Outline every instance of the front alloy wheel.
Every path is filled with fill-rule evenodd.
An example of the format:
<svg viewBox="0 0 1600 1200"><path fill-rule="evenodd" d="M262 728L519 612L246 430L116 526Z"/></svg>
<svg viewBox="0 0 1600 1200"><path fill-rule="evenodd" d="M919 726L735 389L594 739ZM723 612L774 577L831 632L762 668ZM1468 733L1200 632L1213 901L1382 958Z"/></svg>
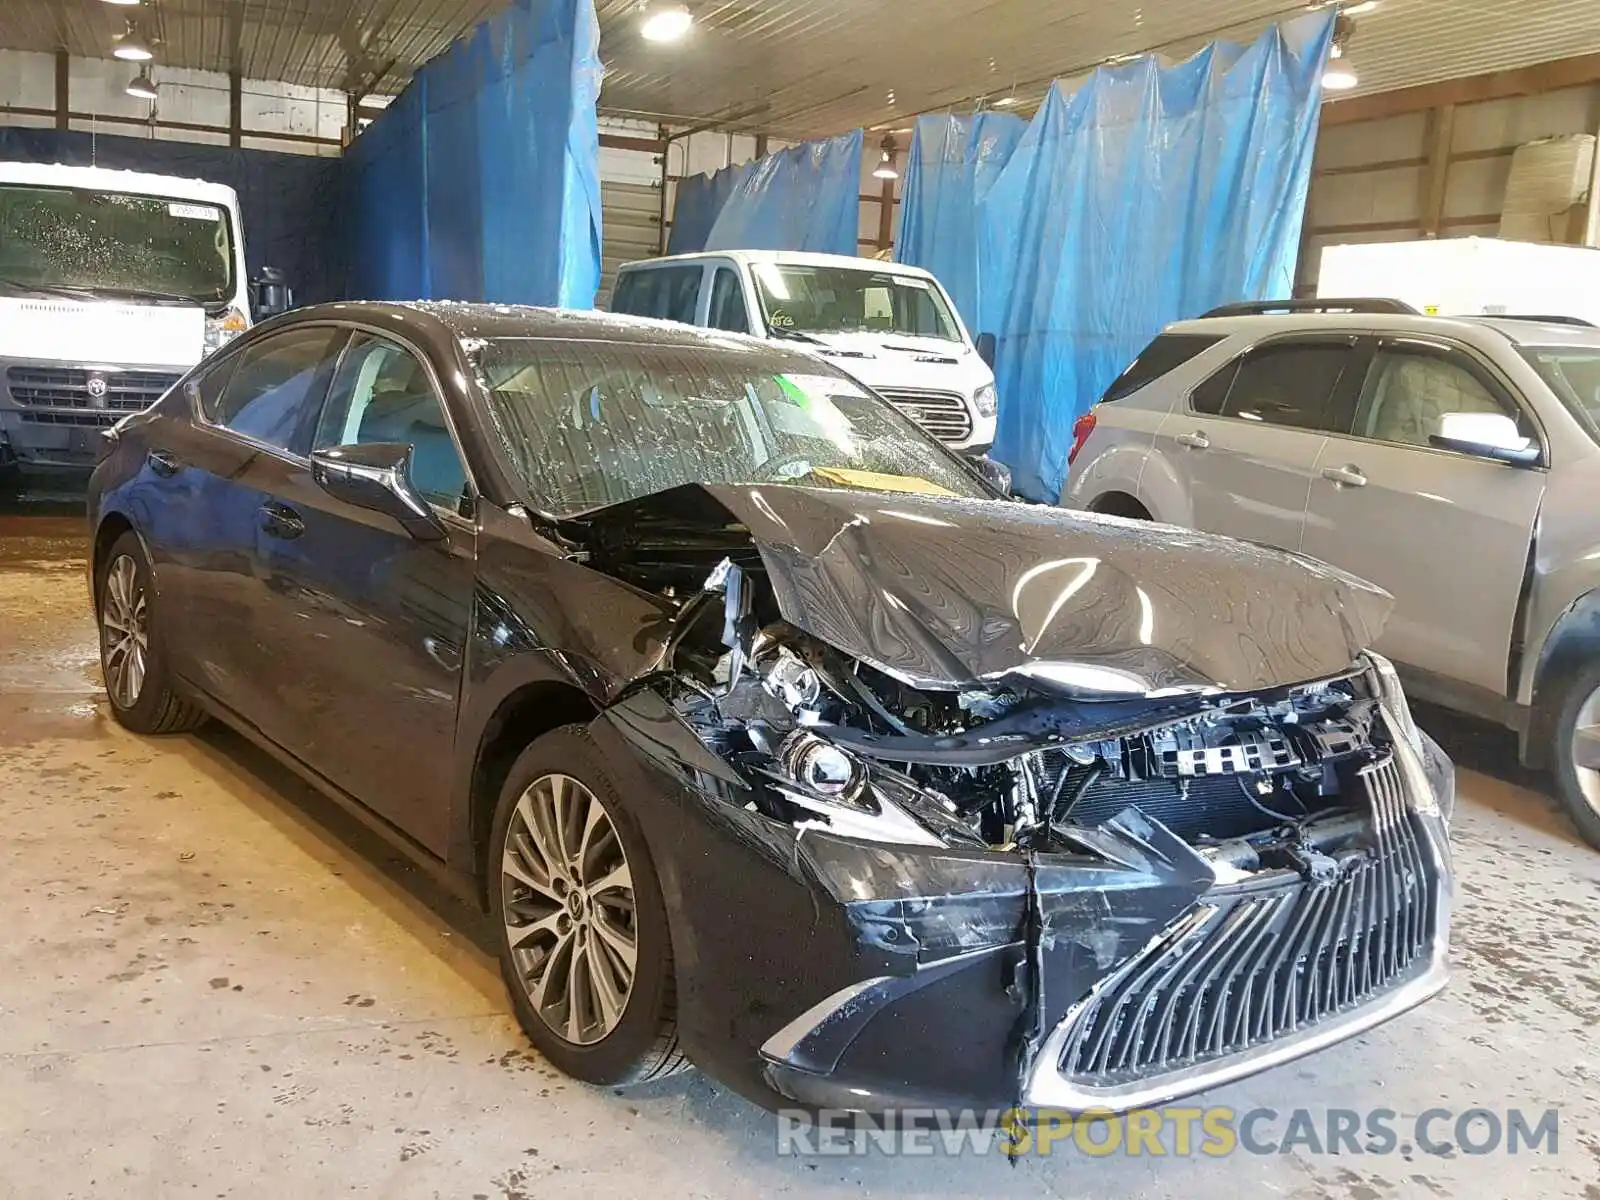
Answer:
<svg viewBox="0 0 1600 1200"><path fill-rule="evenodd" d="M1573 680L1567 691L1558 721L1555 766L1558 794L1581 835L1593 846L1600 849L1600 666L1591 666Z"/></svg>
<svg viewBox="0 0 1600 1200"><path fill-rule="evenodd" d="M129 554L123 552L113 559L107 572L102 602L101 623L102 660L108 690L119 708L131 709L137 704L143 691L149 654L149 603L137 564Z"/></svg>
<svg viewBox="0 0 1600 1200"><path fill-rule="evenodd" d="M501 867L506 937L519 981L532 1008L553 1033L574 1045L585 1046L599 1042L617 1027L628 1004L637 968L638 942L633 883L627 854L603 805L582 782L562 773L550 773L533 780L517 801L505 839Z"/></svg>
<svg viewBox="0 0 1600 1200"><path fill-rule="evenodd" d="M570 725L550 731L527 746L510 767L498 797L486 860L488 900L498 920L500 969L518 1022L532 1043L555 1067L587 1083L612 1086L661 1078L689 1066L677 1037L676 986L668 915L639 815L649 803L644 779L617 745L604 750L589 727Z"/></svg>

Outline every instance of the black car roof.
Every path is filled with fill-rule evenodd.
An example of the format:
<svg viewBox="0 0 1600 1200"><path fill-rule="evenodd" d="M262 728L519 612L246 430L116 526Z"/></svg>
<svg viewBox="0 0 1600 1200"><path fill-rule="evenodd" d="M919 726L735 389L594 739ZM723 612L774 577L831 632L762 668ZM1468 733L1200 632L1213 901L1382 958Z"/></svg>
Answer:
<svg viewBox="0 0 1600 1200"><path fill-rule="evenodd" d="M679 323L586 310L450 301L344 301L292 310L296 320L314 320L335 316L383 326L417 315L433 318L458 340L506 338L540 338L608 341L627 344L756 350L783 353L797 349L714 330L703 329Z"/></svg>

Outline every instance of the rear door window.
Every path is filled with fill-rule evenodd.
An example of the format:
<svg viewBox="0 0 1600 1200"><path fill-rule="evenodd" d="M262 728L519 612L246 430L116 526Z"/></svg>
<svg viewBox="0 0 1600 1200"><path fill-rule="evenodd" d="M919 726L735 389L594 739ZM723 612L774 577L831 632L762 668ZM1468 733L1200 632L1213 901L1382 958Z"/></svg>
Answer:
<svg viewBox="0 0 1600 1200"><path fill-rule="evenodd" d="M1116 401L1129 396L1187 362L1224 339L1219 335L1188 333L1165 333L1157 336L1107 389L1101 398L1102 403Z"/></svg>
<svg viewBox="0 0 1600 1200"><path fill-rule="evenodd" d="M1302 343L1280 342L1258 347L1214 374L1191 392L1191 406L1198 412L1285 427L1330 432L1345 432L1348 424L1345 409L1332 401L1347 370L1352 369L1357 357L1351 342L1340 340Z"/></svg>

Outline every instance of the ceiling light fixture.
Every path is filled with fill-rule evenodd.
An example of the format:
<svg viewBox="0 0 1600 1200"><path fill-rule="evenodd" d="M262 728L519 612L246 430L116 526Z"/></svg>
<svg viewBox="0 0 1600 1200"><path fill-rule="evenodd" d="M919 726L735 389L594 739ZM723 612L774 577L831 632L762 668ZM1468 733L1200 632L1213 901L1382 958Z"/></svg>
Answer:
<svg viewBox="0 0 1600 1200"><path fill-rule="evenodd" d="M152 101L158 100L158 91L157 86L151 78L147 70L141 70L128 84L125 89L127 95L137 98Z"/></svg>
<svg viewBox="0 0 1600 1200"><path fill-rule="evenodd" d="M1354 21L1342 13L1336 19L1333 34L1329 60L1322 78L1323 89L1334 91L1345 91L1356 87L1359 81L1357 74L1346 57L1347 47L1354 34Z"/></svg>
<svg viewBox="0 0 1600 1200"><path fill-rule="evenodd" d="M645 10L640 28L641 35L648 40L658 42L674 42L682 39L689 31L693 23L693 18L687 8L680 4L652 5Z"/></svg>
<svg viewBox="0 0 1600 1200"><path fill-rule="evenodd" d="M994 106L1003 108L1014 107L1020 103L1019 99L1013 95L1010 95L998 98L994 101Z"/></svg>
<svg viewBox="0 0 1600 1200"><path fill-rule="evenodd" d="M1347 16L1356 16L1372 12L1379 7L1379 0L1359 0L1359 2L1340 7L1340 12Z"/></svg>
<svg viewBox="0 0 1600 1200"><path fill-rule="evenodd" d="M113 51L113 56L122 61L145 62L153 59L154 53L150 46L139 36L133 22L129 21L126 33L117 39Z"/></svg>
<svg viewBox="0 0 1600 1200"><path fill-rule="evenodd" d="M142 0L104 0L105 3L121 6L136 6L140 4Z"/></svg>
<svg viewBox="0 0 1600 1200"><path fill-rule="evenodd" d="M880 162L873 173L875 179L890 181L900 178L896 165L897 143L892 133L885 136L881 144Z"/></svg>

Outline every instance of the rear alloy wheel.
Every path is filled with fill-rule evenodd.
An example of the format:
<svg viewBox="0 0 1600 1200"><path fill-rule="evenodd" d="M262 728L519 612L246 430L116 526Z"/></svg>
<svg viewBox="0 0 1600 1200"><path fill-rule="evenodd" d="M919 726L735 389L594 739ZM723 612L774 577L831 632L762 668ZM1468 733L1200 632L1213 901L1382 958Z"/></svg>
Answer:
<svg viewBox="0 0 1600 1200"><path fill-rule="evenodd" d="M148 734L177 732L195 728L204 722L204 713L182 699L171 689L154 619L155 594L148 560L137 536L130 532L121 535L107 554L99 573L97 601L102 671L112 711L119 723L135 732Z"/></svg>
<svg viewBox="0 0 1600 1200"><path fill-rule="evenodd" d="M675 982L666 910L644 836L623 800L624 785L582 726L566 726L537 739L513 764L499 799L488 858L490 902L499 925L502 974L520 1024L540 1052L563 1072L590 1083L612 1085L658 1078L689 1066L677 1042Z"/></svg>
<svg viewBox="0 0 1600 1200"><path fill-rule="evenodd" d="M1584 839L1600 850L1600 664L1582 671L1568 688L1557 722L1554 762L1558 795Z"/></svg>

